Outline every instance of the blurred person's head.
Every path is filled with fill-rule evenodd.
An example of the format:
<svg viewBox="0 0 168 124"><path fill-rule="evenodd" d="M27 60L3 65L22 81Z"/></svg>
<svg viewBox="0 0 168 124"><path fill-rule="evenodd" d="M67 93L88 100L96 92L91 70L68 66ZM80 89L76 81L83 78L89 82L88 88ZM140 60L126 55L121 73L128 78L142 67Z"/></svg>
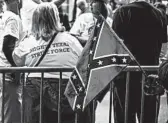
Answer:
<svg viewBox="0 0 168 124"><path fill-rule="evenodd" d="M86 0L77 0L77 7L83 12L85 12L87 8L87 4Z"/></svg>
<svg viewBox="0 0 168 124"><path fill-rule="evenodd" d="M3 1L7 4L6 5L7 10L9 10L15 13L15 14L19 14L21 12L19 12L22 6L22 0L5 0Z"/></svg>
<svg viewBox="0 0 168 124"><path fill-rule="evenodd" d="M43 40L47 40L49 39L54 35L52 34L60 32L64 31L64 26L63 28L60 22L59 13L57 7L52 3L43 3L39 4L37 8L35 10L33 14L32 23L32 33L38 41L41 37Z"/></svg>
<svg viewBox="0 0 168 124"><path fill-rule="evenodd" d="M102 0L95 0L91 2L91 10L93 14L97 17L97 16L101 15L106 19L108 15L108 11L106 3Z"/></svg>

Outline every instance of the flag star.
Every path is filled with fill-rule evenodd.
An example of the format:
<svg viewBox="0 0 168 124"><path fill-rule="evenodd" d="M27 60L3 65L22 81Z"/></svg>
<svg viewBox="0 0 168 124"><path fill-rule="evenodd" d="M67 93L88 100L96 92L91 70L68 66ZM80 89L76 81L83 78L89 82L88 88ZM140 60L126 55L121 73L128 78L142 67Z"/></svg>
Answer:
<svg viewBox="0 0 168 124"><path fill-rule="evenodd" d="M127 59L125 57L122 59L124 64L125 63L127 62Z"/></svg>
<svg viewBox="0 0 168 124"><path fill-rule="evenodd" d="M95 42L97 38L95 37L93 39Z"/></svg>
<svg viewBox="0 0 168 124"><path fill-rule="evenodd" d="M80 92L84 90L82 89L84 88L80 87L78 89Z"/></svg>
<svg viewBox="0 0 168 124"><path fill-rule="evenodd" d="M97 27L99 28L100 27L100 23L96 25L98 26Z"/></svg>
<svg viewBox="0 0 168 124"><path fill-rule="evenodd" d="M91 49L90 54L93 54L93 51Z"/></svg>
<svg viewBox="0 0 168 124"><path fill-rule="evenodd" d="M77 77L78 76L74 75L72 76L73 80L77 79Z"/></svg>
<svg viewBox="0 0 168 124"><path fill-rule="evenodd" d="M81 109L81 105L78 104L76 105L77 109Z"/></svg>
<svg viewBox="0 0 168 124"><path fill-rule="evenodd" d="M99 60L98 64L101 65L103 64L103 61Z"/></svg>
<svg viewBox="0 0 168 124"><path fill-rule="evenodd" d="M116 62L116 58L114 56L111 60L114 62Z"/></svg>

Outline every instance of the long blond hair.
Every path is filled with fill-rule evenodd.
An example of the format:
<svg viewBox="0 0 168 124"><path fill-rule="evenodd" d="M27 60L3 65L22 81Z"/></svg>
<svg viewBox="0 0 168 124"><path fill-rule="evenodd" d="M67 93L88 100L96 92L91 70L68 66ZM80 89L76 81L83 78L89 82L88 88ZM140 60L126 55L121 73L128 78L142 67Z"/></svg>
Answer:
<svg viewBox="0 0 168 124"><path fill-rule="evenodd" d="M52 3L44 2L46 3L42 3L38 5L33 14L32 21L32 33L35 37L37 40L41 38L44 40L46 39L46 40L50 39L55 32L57 33L60 32L64 31L64 27L62 26L60 22L59 13L57 7Z"/></svg>

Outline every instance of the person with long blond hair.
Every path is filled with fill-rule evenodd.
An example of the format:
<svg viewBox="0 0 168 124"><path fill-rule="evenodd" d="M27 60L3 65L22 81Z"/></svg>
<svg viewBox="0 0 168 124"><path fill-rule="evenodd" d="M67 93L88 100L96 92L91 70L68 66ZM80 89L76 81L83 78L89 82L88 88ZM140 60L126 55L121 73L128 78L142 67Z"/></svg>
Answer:
<svg viewBox="0 0 168 124"><path fill-rule="evenodd" d="M82 47L77 39L69 34L69 33L64 31L65 29L61 24L57 7L52 3L46 3L42 3L38 5L33 14L32 23L32 30L31 28L32 33L29 37L24 39L14 51L13 54L13 58L17 66L23 66L34 67L39 60L45 50L47 45L51 42L51 44L47 52L42 60L38 66L41 67L48 67L69 68L73 68L76 64L79 56L81 55ZM54 72L50 73L49 71L44 74L43 101L43 105L42 112L43 110L42 122L49 123L53 123L58 121L58 108L57 110L58 102L58 95L59 77L60 79L59 73ZM40 88L39 90L41 79L41 73L30 73L28 76L26 85L25 90L26 88L25 95L25 122L39 122L39 108L40 100L39 102L40 94ZM68 72L62 74L62 82L61 87L62 91L61 96L61 122L64 123L68 122L75 123L75 114L70 106L68 101L64 95L64 91L69 78L72 73ZM89 120L84 117L86 116L91 116L86 113L84 113L81 121L83 122Z"/></svg>

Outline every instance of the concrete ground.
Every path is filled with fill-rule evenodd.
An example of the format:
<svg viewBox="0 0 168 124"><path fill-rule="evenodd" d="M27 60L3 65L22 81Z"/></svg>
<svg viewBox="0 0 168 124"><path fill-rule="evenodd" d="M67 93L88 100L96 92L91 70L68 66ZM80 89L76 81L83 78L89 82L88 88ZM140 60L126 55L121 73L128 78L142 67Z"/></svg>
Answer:
<svg viewBox="0 0 168 124"><path fill-rule="evenodd" d="M99 104L97 109L96 112L96 123L108 123L109 117L109 101L110 95L108 92L107 94L102 102L102 103ZM163 95L161 98L161 104L160 109L159 116L158 120L159 118L159 123L165 123L167 121L168 117L168 107L166 101L166 95ZM112 118L112 122L114 122L113 119L113 117ZM113 116L113 112L112 115Z"/></svg>

